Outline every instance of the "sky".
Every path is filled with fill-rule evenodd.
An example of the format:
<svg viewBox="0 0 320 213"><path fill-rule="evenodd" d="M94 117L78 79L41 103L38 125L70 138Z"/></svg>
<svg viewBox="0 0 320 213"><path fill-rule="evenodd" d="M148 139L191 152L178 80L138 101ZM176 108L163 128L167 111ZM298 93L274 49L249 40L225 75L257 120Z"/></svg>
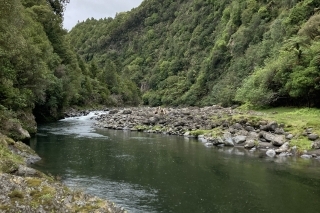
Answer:
<svg viewBox="0 0 320 213"><path fill-rule="evenodd" d="M76 25L79 20L80 22L92 17L96 19L112 17L113 18L116 14L120 12L129 11L133 8L137 7L141 4L143 0L70 0L70 4L67 4L66 10L64 14L64 29L70 30Z"/></svg>

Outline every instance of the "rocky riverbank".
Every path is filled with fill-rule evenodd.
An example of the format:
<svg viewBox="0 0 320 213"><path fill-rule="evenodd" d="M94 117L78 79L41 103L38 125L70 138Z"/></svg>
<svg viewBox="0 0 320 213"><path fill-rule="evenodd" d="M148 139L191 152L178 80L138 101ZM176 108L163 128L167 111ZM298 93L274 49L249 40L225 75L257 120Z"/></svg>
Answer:
<svg viewBox="0 0 320 213"><path fill-rule="evenodd" d="M315 133L311 127L301 130L302 134L294 134L286 131L290 124L279 123L273 120L268 120L262 113L251 111L246 112L231 108L224 108L219 106L200 107L173 108L161 108L139 107L106 109L106 113L96 118L97 121L96 126L100 128L105 128L119 130L142 131L150 133L158 133L163 134L178 135L186 137L196 137L207 146L222 146L241 147L252 150L250 151L261 150L269 157L286 157L295 155L304 158L313 158L320 159L320 143L319 136ZM310 146L314 150L299 150L292 142L302 135L310 142Z"/></svg>
<svg viewBox="0 0 320 213"><path fill-rule="evenodd" d="M101 199L97 197L86 194L81 191L69 189L60 182L51 177L46 175L41 172L27 166L41 159L30 147L21 142L17 142L1 134L0 135L0 212L13 212L11 213L22 212L26 213L37 212L41 213L48 212L99 212L122 213L126 211L117 207L113 203Z"/></svg>

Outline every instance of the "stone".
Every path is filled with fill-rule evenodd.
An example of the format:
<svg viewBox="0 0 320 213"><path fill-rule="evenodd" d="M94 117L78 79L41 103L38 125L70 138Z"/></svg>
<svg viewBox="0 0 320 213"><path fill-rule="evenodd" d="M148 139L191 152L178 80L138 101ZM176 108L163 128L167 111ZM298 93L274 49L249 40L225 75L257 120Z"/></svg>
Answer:
<svg viewBox="0 0 320 213"><path fill-rule="evenodd" d="M267 125L270 131L275 131L278 127L278 123L274 121L270 121L272 122L268 123L268 125Z"/></svg>
<svg viewBox="0 0 320 213"><path fill-rule="evenodd" d="M240 144L245 142L247 137L242 135L238 135L238 136L233 137L233 142L234 140L235 144Z"/></svg>
<svg viewBox="0 0 320 213"><path fill-rule="evenodd" d="M281 147L280 145L279 149L276 149L275 151L276 153L280 153L288 151L290 147L288 142L284 143Z"/></svg>
<svg viewBox="0 0 320 213"><path fill-rule="evenodd" d="M272 144L276 146L280 146L284 144L285 142L285 136L283 135L276 135L266 132L264 132L260 135L268 141L272 143Z"/></svg>
<svg viewBox="0 0 320 213"><path fill-rule="evenodd" d="M270 149L266 151L266 155L270 157L275 157L276 155L276 154L275 150L271 149Z"/></svg>
<svg viewBox="0 0 320 213"><path fill-rule="evenodd" d="M236 124L232 125L232 128L239 130L243 129L242 125L238 123L234 123Z"/></svg>
<svg viewBox="0 0 320 213"><path fill-rule="evenodd" d="M270 142L274 139L273 138L274 135L270 133L266 132L261 132L260 136L266 140Z"/></svg>
<svg viewBox="0 0 320 213"><path fill-rule="evenodd" d="M293 134L288 134L288 136L287 134L285 138L289 140L290 140L294 137Z"/></svg>
<svg viewBox="0 0 320 213"><path fill-rule="evenodd" d="M37 176L38 172L35 169L31 168L21 165L20 164L16 173L16 175L20 176L31 177Z"/></svg>
<svg viewBox="0 0 320 213"><path fill-rule="evenodd" d="M299 157L306 159L311 159L312 157L312 155L304 154Z"/></svg>
<svg viewBox="0 0 320 213"><path fill-rule="evenodd" d="M234 146L234 143L232 139L232 136L230 132L225 132L223 136L224 140L224 144L227 146Z"/></svg>
<svg viewBox="0 0 320 213"><path fill-rule="evenodd" d="M118 110L114 109L116 110L111 110L110 109L109 114L116 114L120 111Z"/></svg>
<svg viewBox="0 0 320 213"><path fill-rule="evenodd" d="M276 128L274 133L280 135L285 134L285 131L281 128Z"/></svg>
<svg viewBox="0 0 320 213"><path fill-rule="evenodd" d="M319 135L317 134L308 134L308 139L314 141L318 139L319 137Z"/></svg>
<svg viewBox="0 0 320 213"><path fill-rule="evenodd" d="M245 129L246 130L249 132L256 130L253 128L255 127L250 126L246 126Z"/></svg>
<svg viewBox="0 0 320 213"><path fill-rule="evenodd" d="M278 135L274 136L274 137L272 141L272 144L276 146L282 146L285 142L285 136L283 135Z"/></svg>
<svg viewBox="0 0 320 213"><path fill-rule="evenodd" d="M313 150L314 149L320 149L320 140L317 140L313 142L311 146Z"/></svg>
<svg viewBox="0 0 320 213"><path fill-rule="evenodd" d="M244 146L246 148L250 149L254 147L255 145L255 141L252 139L248 139L250 140L247 140Z"/></svg>
<svg viewBox="0 0 320 213"><path fill-rule="evenodd" d="M263 149L268 149L273 146L272 145L270 142L269 142L259 142L258 147L258 148Z"/></svg>
<svg viewBox="0 0 320 213"><path fill-rule="evenodd" d="M253 132L248 132L247 139L253 139L257 140L259 138L259 134L255 132L251 131Z"/></svg>
<svg viewBox="0 0 320 213"><path fill-rule="evenodd" d="M211 138L207 140L212 141L213 145L225 144L224 143L224 142L222 138L221 137L217 137L215 138Z"/></svg>
<svg viewBox="0 0 320 213"><path fill-rule="evenodd" d="M285 152L283 152L279 154L279 157L287 157L289 155Z"/></svg>
<svg viewBox="0 0 320 213"><path fill-rule="evenodd" d="M126 109L128 110L124 110L123 109L122 114L132 114L132 110Z"/></svg>

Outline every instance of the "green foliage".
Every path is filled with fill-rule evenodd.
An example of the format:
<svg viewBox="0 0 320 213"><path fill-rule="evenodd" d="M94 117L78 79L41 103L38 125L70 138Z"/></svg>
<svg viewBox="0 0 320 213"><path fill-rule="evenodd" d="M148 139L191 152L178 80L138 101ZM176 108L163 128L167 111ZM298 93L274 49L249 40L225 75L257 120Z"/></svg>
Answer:
<svg viewBox="0 0 320 213"><path fill-rule="evenodd" d="M319 106L320 70L319 14L317 10L320 0L296 1L267 1L245 0L229 1L225 0L215 1L202 0L192 1L145 1L138 7L126 12L117 14L115 18L107 18L96 20L92 18L80 23L69 32L62 28L63 13L67 0L15 0L11 1L0 0L0 104L15 111L23 109L34 110L38 118L52 116L58 118L63 109L72 105L84 106L100 104L117 105L136 105L141 103L153 106L166 105L210 105L219 103L225 106L241 103L260 105L285 104Z"/></svg>
<svg viewBox="0 0 320 213"><path fill-rule="evenodd" d="M199 1L167 2L160 3L156 1L143 2L140 7L136 8L129 12L119 14L114 18L96 20L90 19L77 25L69 34L70 41L84 60L90 62L96 59L100 68L104 70L101 75L107 79L108 88L112 94L125 100L128 93L123 91L122 81L132 81L136 86L141 88L143 103L154 106L163 105L207 105L219 103L225 106L231 105L237 102L249 102L260 105L272 104L285 97L296 98L315 90L311 83L317 70L313 68L301 72L297 69L292 69L292 63L296 63L299 56L299 50L304 51L304 47L297 49L294 42L290 42L297 31L296 26L303 26L298 33L314 41L317 35L317 17L310 19L308 24L304 24L313 13L313 8L318 1L260 1L250 0L228 1ZM319 56L313 51L313 56L309 64L319 62ZM284 41L291 47L286 49ZM306 75L311 77L303 79ZM253 79L244 80L248 77ZM287 67L291 67L289 72ZM134 93L139 96L139 92ZM294 79L287 82L290 78Z"/></svg>

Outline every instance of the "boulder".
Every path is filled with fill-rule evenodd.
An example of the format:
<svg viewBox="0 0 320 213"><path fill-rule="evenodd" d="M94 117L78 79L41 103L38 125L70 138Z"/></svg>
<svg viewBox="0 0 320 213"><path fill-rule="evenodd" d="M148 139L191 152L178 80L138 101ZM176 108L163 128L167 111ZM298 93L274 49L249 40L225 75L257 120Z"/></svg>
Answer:
<svg viewBox="0 0 320 213"><path fill-rule="evenodd" d="M245 142L246 140L246 136L240 135L233 137L233 142L234 140L235 144L240 144Z"/></svg>
<svg viewBox="0 0 320 213"><path fill-rule="evenodd" d="M318 139L319 137L319 135L317 134L308 134L308 139L314 141Z"/></svg>
<svg viewBox="0 0 320 213"><path fill-rule="evenodd" d="M269 122L268 124L264 125L260 125L260 129L264 131L270 131L274 132L278 127L278 123L274 121Z"/></svg>
<svg viewBox="0 0 320 213"><path fill-rule="evenodd" d="M38 174L37 170L36 170L32 168L27 167L22 165L19 165L18 169L15 174L19 176L31 177L38 176Z"/></svg>
<svg viewBox="0 0 320 213"><path fill-rule="evenodd" d="M213 145L217 145L224 144L224 142L222 138L221 137L218 137L214 138L208 138L209 141L213 143Z"/></svg>
<svg viewBox="0 0 320 213"><path fill-rule="evenodd" d="M269 131L275 131L278 127L278 123L274 121L271 121L271 122L267 124L267 125L269 129Z"/></svg>
<svg viewBox="0 0 320 213"><path fill-rule="evenodd" d="M280 146L284 144L285 142L285 136L283 135L275 135L267 132L263 132L261 135L263 138L270 142L274 145L276 146Z"/></svg>
<svg viewBox="0 0 320 213"><path fill-rule="evenodd" d="M256 130L253 128L255 127L250 126L246 126L245 129L246 130L249 132Z"/></svg>
<svg viewBox="0 0 320 213"><path fill-rule="evenodd" d="M285 136L283 135L278 135L274 136L274 137L272 141L272 144L276 146L282 146L285 142Z"/></svg>
<svg viewBox="0 0 320 213"><path fill-rule="evenodd" d="M290 147L288 142L284 143L281 147L280 145L279 149L276 149L275 151L276 153L280 153L288 151Z"/></svg>
<svg viewBox="0 0 320 213"><path fill-rule="evenodd" d="M123 114L132 114L132 110L126 109L127 110L123 110L122 113Z"/></svg>
<svg viewBox="0 0 320 213"><path fill-rule="evenodd" d="M232 129L233 128L237 130L239 130L243 129L242 125L238 123L236 123L232 125Z"/></svg>
<svg viewBox="0 0 320 213"><path fill-rule="evenodd" d="M274 133L280 135L285 134L285 130L284 132L283 128L276 128Z"/></svg>
<svg viewBox="0 0 320 213"><path fill-rule="evenodd" d="M266 155L270 157L275 157L276 155L276 154L275 150L271 149L270 149L266 151Z"/></svg>
<svg viewBox="0 0 320 213"><path fill-rule="evenodd" d="M248 132L247 137L247 139L251 139L258 140L259 136L259 134L255 132L251 131L252 132Z"/></svg>
<svg viewBox="0 0 320 213"><path fill-rule="evenodd" d="M311 146L313 150L314 149L320 149L320 140L317 140L313 142Z"/></svg>
<svg viewBox="0 0 320 213"><path fill-rule="evenodd" d="M244 146L246 148L250 149L254 147L255 145L255 141L252 139L248 139L250 140L247 140Z"/></svg>
<svg viewBox="0 0 320 213"><path fill-rule="evenodd" d="M312 155L304 154L299 157L306 159L311 159L312 157Z"/></svg>
<svg viewBox="0 0 320 213"><path fill-rule="evenodd" d="M264 131L260 133L260 137L264 138L266 141L271 142L273 140L274 136L273 134L272 134Z"/></svg>
<svg viewBox="0 0 320 213"><path fill-rule="evenodd" d="M234 144L231 133L229 132L225 132L223 136L224 142L225 145L228 146L234 146Z"/></svg>
<svg viewBox="0 0 320 213"><path fill-rule="evenodd" d="M288 134L287 136L286 134L286 139L290 140L294 137L293 134Z"/></svg>
<svg viewBox="0 0 320 213"><path fill-rule="evenodd" d="M115 109L114 110L110 110L109 113L110 114L117 114L119 111Z"/></svg>

